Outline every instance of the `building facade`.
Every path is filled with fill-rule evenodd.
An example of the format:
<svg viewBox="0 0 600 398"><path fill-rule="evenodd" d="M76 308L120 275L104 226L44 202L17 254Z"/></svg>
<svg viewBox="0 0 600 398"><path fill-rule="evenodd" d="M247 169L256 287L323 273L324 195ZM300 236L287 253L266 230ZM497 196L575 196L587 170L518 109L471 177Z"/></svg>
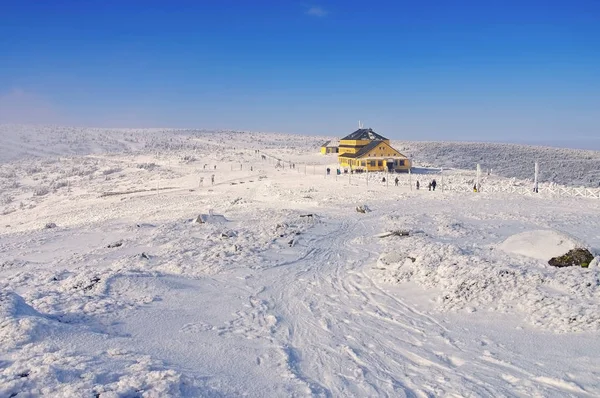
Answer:
<svg viewBox="0 0 600 398"><path fill-rule="evenodd" d="M376 133L370 129L360 129L345 137L340 140L338 161L342 168L357 171L369 171L408 172L412 165L409 159L390 145L390 140Z"/></svg>

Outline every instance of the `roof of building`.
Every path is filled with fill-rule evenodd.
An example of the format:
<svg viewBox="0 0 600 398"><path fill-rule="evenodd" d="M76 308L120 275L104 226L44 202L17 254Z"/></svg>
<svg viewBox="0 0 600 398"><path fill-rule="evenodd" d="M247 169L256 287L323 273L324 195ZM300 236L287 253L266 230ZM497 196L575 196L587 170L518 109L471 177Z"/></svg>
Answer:
<svg viewBox="0 0 600 398"><path fill-rule="evenodd" d="M339 140L335 139L336 140L332 140L326 141L323 145L322 143L321 147L335 147L339 146Z"/></svg>
<svg viewBox="0 0 600 398"><path fill-rule="evenodd" d="M401 154L396 150L388 144L381 140L376 140L378 141L373 141L361 148L358 152L353 154L351 153L346 153L339 155L340 157L353 158L361 158L373 149L382 144L388 146L395 151L399 153L401 157L406 158L405 156ZM388 158L392 157L396 158L399 156L385 156Z"/></svg>
<svg viewBox="0 0 600 398"><path fill-rule="evenodd" d="M344 140L386 140L388 139L376 133L370 128L366 129L359 129L347 136L341 139Z"/></svg>

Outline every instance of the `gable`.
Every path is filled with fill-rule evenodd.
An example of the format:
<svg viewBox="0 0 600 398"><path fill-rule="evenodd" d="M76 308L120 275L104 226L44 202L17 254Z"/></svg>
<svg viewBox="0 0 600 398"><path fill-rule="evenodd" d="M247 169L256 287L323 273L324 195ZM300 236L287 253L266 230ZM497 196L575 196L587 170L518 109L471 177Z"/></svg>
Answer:
<svg viewBox="0 0 600 398"><path fill-rule="evenodd" d="M383 157L408 158L402 154L384 141L375 141L368 146L363 149L365 149L364 153L358 154L360 155L356 157L363 158L375 157L379 158Z"/></svg>

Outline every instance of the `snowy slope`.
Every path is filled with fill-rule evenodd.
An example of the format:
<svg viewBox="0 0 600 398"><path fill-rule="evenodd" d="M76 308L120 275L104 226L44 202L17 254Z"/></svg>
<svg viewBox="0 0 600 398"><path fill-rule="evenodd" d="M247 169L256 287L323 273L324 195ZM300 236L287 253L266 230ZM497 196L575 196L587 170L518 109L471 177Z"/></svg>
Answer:
<svg viewBox="0 0 600 398"><path fill-rule="evenodd" d="M582 245L600 252L600 201L592 199L535 197L413 190L348 177L325 176L324 170L335 158L314 154L320 138L275 134L173 130L163 132L114 130L109 147L93 147L87 135L77 135L80 149L62 148L54 141L34 159L19 159L0 166L0 396L96 396L101 397L214 396L383 396L406 397L457 396L501 396L588 397L600 395L600 270L597 259L587 268L554 269L545 262L552 251ZM409 236L381 236L382 231L409 230ZM366 203L372 212L357 213L355 207ZM285 161L279 168L272 155Z"/></svg>
<svg viewBox="0 0 600 398"><path fill-rule="evenodd" d="M489 143L435 142L411 142L397 141L392 143L407 156L412 156L416 164L438 167L475 170L477 162L485 170L491 169L494 174L499 176L533 180L534 168L534 163L538 162L540 166L539 181L553 182L564 185L595 187L600 186L600 151L546 147L511 144Z"/></svg>

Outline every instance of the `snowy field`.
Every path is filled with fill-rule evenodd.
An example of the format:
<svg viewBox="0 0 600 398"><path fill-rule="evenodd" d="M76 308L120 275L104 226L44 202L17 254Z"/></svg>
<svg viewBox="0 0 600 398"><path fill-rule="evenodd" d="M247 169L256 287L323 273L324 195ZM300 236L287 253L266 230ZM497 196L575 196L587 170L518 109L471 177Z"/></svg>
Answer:
<svg viewBox="0 0 600 398"><path fill-rule="evenodd" d="M306 397L600 397L600 269L597 256L588 268L552 268L546 261L574 247L585 246L597 255L600 251L600 200L482 193L434 192L344 176L325 176L325 167L335 165L335 157L317 154L322 137L273 134L168 130L118 130L42 127L0 126L0 397ZM507 182L498 175L487 184ZM367 205L369 212L359 213L355 207ZM386 235L393 230L409 236Z"/></svg>

